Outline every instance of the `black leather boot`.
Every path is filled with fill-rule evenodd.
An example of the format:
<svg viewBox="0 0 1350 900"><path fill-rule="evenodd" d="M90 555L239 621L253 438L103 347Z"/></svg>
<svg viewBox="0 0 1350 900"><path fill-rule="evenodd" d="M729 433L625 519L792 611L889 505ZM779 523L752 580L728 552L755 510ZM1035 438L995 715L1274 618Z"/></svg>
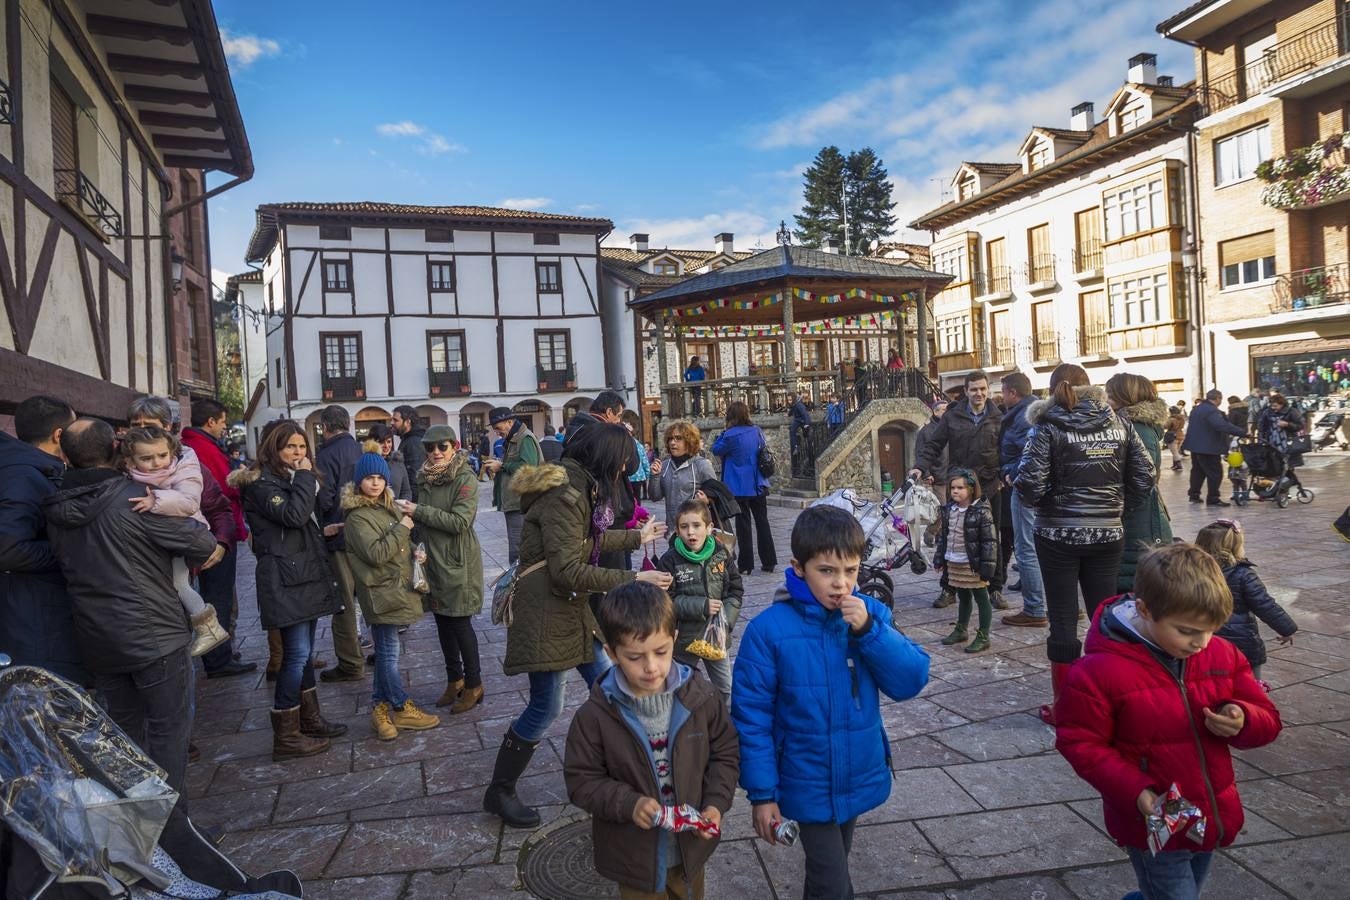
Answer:
<svg viewBox="0 0 1350 900"><path fill-rule="evenodd" d="M528 765L539 741L525 741L508 728L498 752L490 785L484 797L483 806L484 810L500 817L508 826L516 828L535 828L541 823L537 812L520 801L516 793L516 782Z"/></svg>

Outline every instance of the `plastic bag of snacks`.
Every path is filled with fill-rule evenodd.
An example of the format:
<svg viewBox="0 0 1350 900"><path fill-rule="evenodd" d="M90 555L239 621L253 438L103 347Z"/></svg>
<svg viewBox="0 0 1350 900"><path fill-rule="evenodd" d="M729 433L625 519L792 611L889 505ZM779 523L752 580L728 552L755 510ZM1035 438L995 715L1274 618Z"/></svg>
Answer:
<svg viewBox="0 0 1350 900"><path fill-rule="evenodd" d="M682 804L678 806L664 805L654 818L654 826L675 832L695 831L716 837L720 836L720 826L703 817L692 805Z"/></svg>
<svg viewBox="0 0 1350 900"><path fill-rule="evenodd" d="M1181 795L1177 786L1174 782L1166 793L1159 795L1155 798L1153 812L1145 818L1150 849L1154 855L1160 853L1174 835L1185 833L1188 839L1203 845L1206 828L1206 819L1196 806Z"/></svg>
<svg viewBox="0 0 1350 900"><path fill-rule="evenodd" d="M411 584L413 590L419 593L429 593L430 588L425 569L425 561L427 557L427 551L424 543L419 542L414 549Z"/></svg>
<svg viewBox="0 0 1350 900"><path fill-rule="evenodd" d="M702 637L690 643L686 649L688 653L706 660L722 660L727 658L727 648L726 620L720 611L711 617Z"/></svg>

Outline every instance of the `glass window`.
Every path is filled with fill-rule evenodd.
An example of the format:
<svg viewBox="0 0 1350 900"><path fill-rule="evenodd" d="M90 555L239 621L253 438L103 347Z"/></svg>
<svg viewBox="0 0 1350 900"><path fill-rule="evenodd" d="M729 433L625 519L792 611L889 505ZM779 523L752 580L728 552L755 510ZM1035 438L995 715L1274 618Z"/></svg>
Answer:
<svg viewBox="0 0 1350 900"><path fill-rule="evenodd" d="M541 331L536 333L536 341L537 363L544 371L566 371L570 363L570 349L567 331Z"/></svg>
<svg viewBox="0 0 1350 900"><path fill-rule="evenodd" d="M803 340L799 341L801 364L803 369L809 371L819 371L824 369L826 356L825 349L825 342L821 340Z"/></svg>
<svg viewBox="0 0 1350 900"><path fill-rule="evenodd" d="M351 291L351 262L347 260L324 260L325 291Z"/></svg>
<svg viewBox="0 0 1350 900"><path fill-rule="evenodd" d="M464 370L464 335L459 332L432 332L428 334L429 360L432 371L437 373L460 372Z"/></svg>
<svg viewBox="0 0 1350 900"><path fill-rule="evenodd" d="M429 287L431 291L440 291L451 292L455 290L455 273L453 261L433 261L428 261L428 273Z"/></svg>
<svg viewBox="0 0 1350 900"><path fill-rule="evenodd" d="M323 364L325 374L331 378L355 377L359 371L360 336L356 334L324 334L322 338Z"/></svg>
<svg viewBox="0 0 1350 900"><path fill-rule="evenodd" d="M663 275L678 275L678 264L670 260L662 260L654 263L654 274Z"/></svg>
<svg viewBox="0 0 1350 900"><path fill-rule="evenodd" d="M967 331L969 323L969 315L949 317L938 322L938 338L939 352L944 353L964 352L968 349L967 340Z"/></svg>
<svg viewBox="0 0 1350 900"><path fill-rule="evenodd" d="M537 281L538 292L561 293L561 262L552 262L540 262L536 263Z"/></svg>
<svg viewBox="0 0 1350 900"><path fill-rule="evenodd" d="M955 282L965 281L965 263L966 249L963 245L953 248L937 252L934 258L934 267L936 271L954 276Z"/></svg>
<svg viewBox="0 0 1350 900"><path fill-rule="evenodd" d="M1272 156L1269 124L1263 124L1234 135L1216 141L1214 145L1215 173L1215 184L1221 186L1254 176L1256 165Z"/></svg>
<svg viewBox="0 0 1350 900"><path fill-rule="evenodd" d="M1171 319L1171 308L1167 274L1165 271L1112 283L1110 288L1112 321L1113 327L1131 327Z"/></svg>
<svg viewBox="0 0 1350 900"><path fill-rule="evenodd" d="M1267 256L1260 259L1255 259L1224 265L1221 271L1221 287L1225 288L1245 286L1275 279L1276 273L1275 256Z"/></svg>
<svg viewBox="0 0 1350 900"><path fill-rule="evenodd" d="M751 364L756 368L777 366L778 361L778 341L758 341L751 344Z"/></svg>
<svg viewBox="0 0 1350 900"><path fill-rule="evenodd" d="M1163 178L1159 176L1146 182L1141 182L1106 195L1104 204L1106 231L1106 240L1111 241L1137 233L1169 225L1164 197Z"/></svg>
<svg viewBox="0 0 1350 900"><path fill-rule="evenodd" d="M1148 118L1148 110L1145 101L1141 98L1133 101L1122 110L1120 120L1120 128L1122 132L1131 130L1138 127L1146 122Z"/></svg>

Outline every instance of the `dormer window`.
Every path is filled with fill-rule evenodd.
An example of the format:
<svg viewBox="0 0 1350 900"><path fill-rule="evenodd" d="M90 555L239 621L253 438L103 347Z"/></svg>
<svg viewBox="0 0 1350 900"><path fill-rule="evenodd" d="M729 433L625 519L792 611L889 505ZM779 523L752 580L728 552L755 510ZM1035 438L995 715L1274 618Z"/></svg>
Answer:
<svg viewBox="0 0 1350 900"><path fill-rule="evenodd" d="M963 201L974 197L978 190L976 176L972 173L966 173L958 182L958 199Z"/></svg>
<svg viewBox="0 0 1350 900"><path fill-rule="evenodd" d="M1043 168L1051 162L1051 149L1050 144L1046 141L1039 141L1033 147L1028 157L1029 163L1029 169L1032 171Z"/></svg>
<svg viewBox="0 0 1350 900"><path fill-rule="evenodd" d="M653 274L674 276L679 274L678 269L678 263L669 259L661 259L653 262Z"/></svg>
<svg viewBox="0 0 1350 900"><path fill-rule="evenodd" d="M1144 124L1149 118L1146 101L1144 97L1135 97L1121 110L1119 129L1121 133L1127 132Z"/></svg>

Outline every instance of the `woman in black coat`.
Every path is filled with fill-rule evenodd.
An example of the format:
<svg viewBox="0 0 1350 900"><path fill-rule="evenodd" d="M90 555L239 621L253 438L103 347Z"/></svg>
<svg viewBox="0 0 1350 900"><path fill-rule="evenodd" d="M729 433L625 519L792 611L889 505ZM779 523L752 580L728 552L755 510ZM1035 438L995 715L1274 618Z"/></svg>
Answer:
<svg viewBox="0 0 1350 900"><path fill-rule="evenodd" d="M320 712L312 661L317 619L341 611L337 587L315 514L318 485L303 428L286 419L273 425L260 442L256 466L232 473L229 480L241 493L243 509L252 533L252 547L256 560L257 599L262 627L280 630L284 655L276 683L272 719L274 761L310 755L328 750L331 738L346 732L346 726L327 722Z"/></svg>
<svg viewBox="0 0 1350 900"><path fill-rule="evenodd" d="M1256 434L1260 440L1268 443L1281 453L1288 455L1288 466L1292 469L1304 463L1302 453L1291 453L1289 449L1292 442L1304 427L1305 423L1301 410L1290 404L1284 396L1278 393L1271 393L1267 407L1261 413L1257 419Z"/></svg>

